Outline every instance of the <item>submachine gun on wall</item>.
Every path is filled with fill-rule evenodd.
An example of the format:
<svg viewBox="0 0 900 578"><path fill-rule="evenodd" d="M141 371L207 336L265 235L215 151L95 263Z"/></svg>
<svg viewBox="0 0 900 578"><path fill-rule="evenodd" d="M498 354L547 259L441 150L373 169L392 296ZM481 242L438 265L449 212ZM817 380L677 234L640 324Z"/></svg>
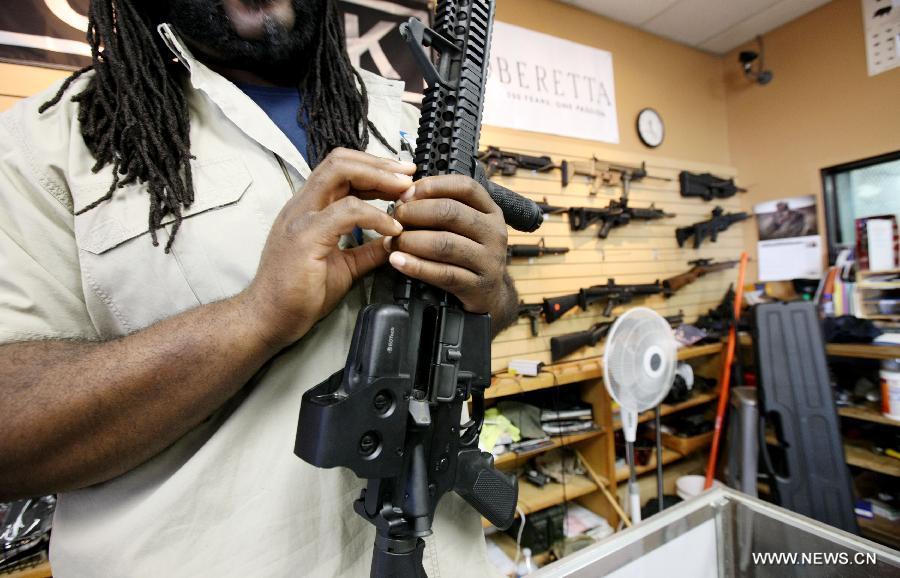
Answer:
<svg viewBox="0 0 900 578"><path fill-rule="evenodd" d="M562 160L558 165L548 156L534 156L502 150L494 146L488 146L486 150L478 153L478 160L485 164L487 177L491 177L498 173L504 176L513 176L520 169L543 173L556 169L560 170L564 187L568 184L569 172L568 161Z"/></svg>
<svg viewBox="0 0 900 578"><path fill-rule="evenodd" d="M751 218L747 212L725 213L721 206L715 207L709 220L698 222L686 227L677 228L675 232L677 242L679 247L683 247L688 239L693 236L694 237L693 248L700 248L705 239L709 238L711 242L716 242L719 233L725 231L732 225L736 223Z"/></svg>
<svg viewBox="0 0 900 578"><path fill-rule="evenodd" d="M394 303L368 305L359 314L345 368L303 395L294 453L316 467L347 467L368 484L354 504L355 511L376 527L371 576L423 577L424 536L430 535L434 513L442 496L452 489L498 528L509 528L514 518L518 489L516 477L496 470L491 454L478 450L478 439L484 416L484 391L490 384L491 316L467 313L451 294L399 274L394 287ZM452 173L470 176L484 184L512 227L529 232L539 227L543 215L535 203L488 182L476 158L494 5L492 0L446 0L437 3L433 30L414 19L401 26L401 32L422 67L429 86L424 97L415 153L416 177ZM461 425L462 406L471 397L471 419ZM425 51L429 46L438 56L434 63Z"/></svg>
<svg viewBox="0 0 900 578"><path fill-rule="evenodd" d="M551 359L554 363L584 347L595 346L606 337L616 320L615 318L605 321L599 322L591 326L588 330L575 332L550 338ZM677 314L664 317L673 329L683 323L684 319L683 310Z"/></svg>

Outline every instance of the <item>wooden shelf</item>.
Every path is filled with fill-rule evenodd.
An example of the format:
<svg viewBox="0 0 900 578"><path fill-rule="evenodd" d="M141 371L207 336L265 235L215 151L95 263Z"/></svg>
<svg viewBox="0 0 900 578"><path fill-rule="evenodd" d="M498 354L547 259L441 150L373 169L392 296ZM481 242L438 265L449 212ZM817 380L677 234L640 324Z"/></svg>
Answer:
<svg viewBox="0 0 900 578"><path fill-rule="evenodd" d="M493 377L491 386L485 392L485 398L490 399L532 391L594 379L602 377L602 369L600 358L593 358L574 362L563 363L545 366L540 374L534 377L519 376L508 373L502 373Z"/></svg>
<svg viewBox="0 0 900 578"><path fill-rule="evenodd" d="M598 490L598 486L585 476L572 475L567 477L565 485L556 483L549 483L540 488L520 479L519 484L518 506L527 515L547 508L594 492ZM482 519L482 525L489 528L490 524L486 519Z"/></svg>
<svg viewBox="0 0 900 578"><path fill-rule="evenodd" d="M663 447L663 465L667 465L683 458L683 455L673 450ZM638 476L656 469L656 452L654 448L652 456L648 463L642 466L637 466L636 471ZM629 478L629 468L627 466L616 469L616 481L619 482L627 481Z"/></svg>
<svg viewBox="0 0 900 578"><path fill-rule="evenodd" d="M896 426L900 426L900 421L894 420L885 416L873 406L865 406L838 407L838 412L840 416L887 425Z"/></svg>
<svg viewBox="0 0 900 578"><path fill-rule="evenodd" d="M886 519L877 517L872 519L857 517L861 533L864 537L883 544L895 549L900 549L900 520L892 522Z"/></svg>
<svg viewBox="0 0 900 578"><path fill-rule="evenodd" d="M506 372L495 375L492 379L492 384L485 392L485 399L491 399L501 397L594 379L603 378L602 357L595 357L577 361L546 365L538 376L530 377L516 375ZM723 347L722 343L707 344L678 349L678 360L686 360L721 353Z"/></svg>
<svg viewBox="0 0 900 578"><path fill-rule="evenodd" d="M844 446L845 454L847 463L854 466L884 474L896 477L900 477L900 460L890 457L877 454L868 448L845 441Z"/></svg>
<svg viewBox="0 0 900 578"><path fill-rule="evenodd" d="M831 356L835 356L868 359L895 359L900 358L900 346L892 345L850 344L841 344L831 343L826 345L826 353Z"/></svg>
<svg viewBox="0 0 900 578"><path fill-rule="evenodd" d="M666 416L675 413L713 401L718 398L718 392L710 392L706 393L696 394L687 400L678 404L671 405L667 404L661 404L661 415ZM655 415L655 411L651 410L640 414L639 413L638 422L643 423L654 419ZM621 420L619 416L613 418L614 431L621 429Z"/></svg>
<svg viewBox="0 0 900 578"><path fill-rule="evenodd" d="M575 434L551 437L551 442L554 444L530 451L524 452L508 452L495 458L495 466L500 467L507 466L530 458L548 451L596 437L603 433L602 429L594 430Z"/></svg>
<svg viewBox="0 0 900 578"><path fill-rule="evenodd" d="M724 343L713 343L701 345L681 348L678 351L678 359L682 361L695 358L717 354L721 352L724 347Z"/></svg>
<svg viewBox="0 0 900 578"><path fill-rule="evenodd" d="M52 574L51 567L49 562L43 562L41 564L11 573L6 573L0 572L0 577L5 578L52 578Z"/></svg>

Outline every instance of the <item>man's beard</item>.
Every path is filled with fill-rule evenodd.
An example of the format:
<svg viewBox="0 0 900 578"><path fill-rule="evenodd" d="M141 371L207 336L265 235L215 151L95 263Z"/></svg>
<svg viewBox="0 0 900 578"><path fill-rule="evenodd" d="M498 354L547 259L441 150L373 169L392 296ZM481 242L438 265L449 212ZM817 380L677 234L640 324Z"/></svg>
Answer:
<svg viewBox="0 0 900 578"><path fill-rule="evenodd" d="M281 23L271 18L265 18L263 37L256 39L245 39L235 32L220 0L169 0L167 19L188 41L191 46L201 52L204 60L228 67L265 73L290 74L289 70L303 62L318 35L324 15L324 0L291 0L296 15L294 27L287 29Z"/></svg>

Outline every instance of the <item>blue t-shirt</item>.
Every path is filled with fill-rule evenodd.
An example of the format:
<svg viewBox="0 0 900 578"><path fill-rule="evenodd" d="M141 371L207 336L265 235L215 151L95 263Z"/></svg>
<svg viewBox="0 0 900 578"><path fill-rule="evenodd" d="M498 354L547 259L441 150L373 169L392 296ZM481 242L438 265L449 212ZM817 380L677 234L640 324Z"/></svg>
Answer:
<svg viewBox="0 0 900 578"><path fill-rule="evenodd" d="M237 83L237 86L255 102L285 134L305 159L309 162L308 151L308 135L298 121L297 115L300 109L301 101L298 89L293 87L274 87Z"/></svg>

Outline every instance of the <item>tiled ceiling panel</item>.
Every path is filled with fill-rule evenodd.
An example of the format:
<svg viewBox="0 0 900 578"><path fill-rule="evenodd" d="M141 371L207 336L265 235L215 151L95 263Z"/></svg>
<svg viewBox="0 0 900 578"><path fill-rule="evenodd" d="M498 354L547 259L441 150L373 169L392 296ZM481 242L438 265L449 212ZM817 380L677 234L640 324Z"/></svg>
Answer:
<svg viewBox="0 0 900 578"><path fill-rule="evenodd" d="M723 54L759 35L778 27L828 2L830 0L560 0L565 3L577 6L604 16L699 49L719 54Z"/></svg>

